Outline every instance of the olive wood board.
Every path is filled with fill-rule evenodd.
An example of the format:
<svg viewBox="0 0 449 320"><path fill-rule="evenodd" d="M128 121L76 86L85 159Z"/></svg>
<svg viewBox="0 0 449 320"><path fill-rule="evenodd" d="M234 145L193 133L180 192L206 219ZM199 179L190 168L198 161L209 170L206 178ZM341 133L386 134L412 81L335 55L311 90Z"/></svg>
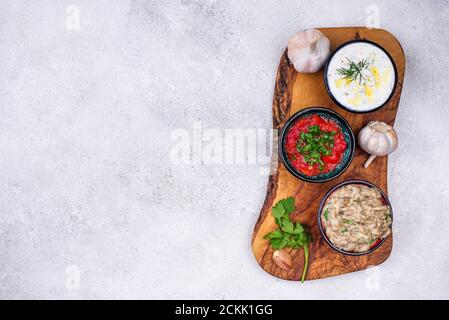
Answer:
<svg viewBox="0 0 449 320"><path fill-rule="evenodd" d="M358 256L346 256L335 251L322 239L317 222L317 212L320 201L327 191L340 182L350 179L360 179L369 181L379 187L387 194L387 157L378 157L367 169L362 167L368 156L357 145L354 158L345 172L335 179L324 183L311 183L300 180L291 175L280 161L277 161L277 154L273 154L272 163L277 168L269 178L266 197L252 235L252 250L259 265L269 274L282 279L299 281L303 272L304 256L303 250L286 248L293 258L293 269L288 271L280 268L272 261L273 250L263 236L277 228L271 213L271 207L280 200L291 196L295 197L296 209L291 216L293 221L298 221L307 226L312 234L313 239L309 246L310 250L309 263L306 280L311 280L329 277L362 270L382 263L389 257L392 250L393 238L392 233L378 249L368 255ZM353 130L356 137L361 128L371 120L379 120L394 125L402 89L405 70L405 57L401 45L391 33L381 29L370 29L362 27L346 27L344 28L319 28L331 40L331 53L344 42L355 39L366 39L377 43L386 49L395 62L398 74L396 89L390 101L382 108L371 113L359 114L349 112L336 105L331 99L326 91L323 76L323 70L313 74L297 74L287 56L287 48L283 53L277 70L272 110L274 129L281 129L291 115L304 108L316 106L326 107L337 112L347 120Z"/></svg>

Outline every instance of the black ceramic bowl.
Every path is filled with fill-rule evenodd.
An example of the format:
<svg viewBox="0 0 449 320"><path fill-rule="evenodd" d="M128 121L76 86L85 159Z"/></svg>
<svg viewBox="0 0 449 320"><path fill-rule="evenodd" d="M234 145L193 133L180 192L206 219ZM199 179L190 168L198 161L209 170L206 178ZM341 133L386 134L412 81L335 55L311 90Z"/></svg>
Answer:
<svg viewBox="0 0 449 320"><path fill-rule="evenodd" d="M391 56L383 47L376 43L368 40L357 39L359 40L352 40L344 43L338 47L336 49L332 54L326 63L323 75L324 75L324 81L326 89L328 94L335 103L342 108L350 112L355 113L361 114L373 112L385 106L391 99L395 92L398 80L398 76L396 64ZM333 58L338 51L343 48L354 43L366 43L375 46L381 50L385 53L392 63L394 71L395 81L392 91L388 98L387 98L383 104L373 109L364 111L359 111L351 109L347 107L338 101L333 94L330 89L327 75L329 66Z"/></svg>
<svg viewBox="0 0 449 320"><path fill-rule="evenodd" d="M355 140L353 132L350 126L344 118L337 113L329 109L321 107L312 107L306 109L300 110L291 117L284 126L280 134L279 145L280 157L284 165L293 176L305 181L319 183L329 181L341 175L349 166L354 156L355 148ZM308 176L295 169L289 162L285 149L285 142L287 134L292 125L299 119L314 115L315 113L323 118L332 120L339 125L345 137L347 147L340 162L335 169L327 173L321 174L314 176Z"/></svg>
<svg viewBox="0 0 449 320"><path fill-rule="evenodd" d="M371 253L380 247L385 241L388 237L382 239L378 239L372 247L368 251L362 252L351 252L343 250L336 246L331 242L327 236L323 225L321 219L321 213L325 203L328 198L333 192L342 187L351 184L361 184L369 187L374 188L379 191L382 196L383 202L390 207L392 223L393 223L393 212L391 204L388 198L384 192L379 188L371 183L364 180L347 180L340 183L335 186L328 191L323 198L320 203L317 216L317 220L321 235L330 247L336 251L343 254L353 256L358 256L365 255Z"/></svg>

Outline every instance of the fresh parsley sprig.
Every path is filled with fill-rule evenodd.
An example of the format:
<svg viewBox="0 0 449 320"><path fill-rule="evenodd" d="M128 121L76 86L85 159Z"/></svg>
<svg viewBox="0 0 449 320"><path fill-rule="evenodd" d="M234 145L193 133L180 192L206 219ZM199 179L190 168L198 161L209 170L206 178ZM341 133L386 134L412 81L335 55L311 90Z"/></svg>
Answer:
<svg viewBox="0 0 449 320"><path fill-rule="evenodd" d="M265 235L263 239L268 239L273 249L278 250L288 247L295 249L302 247L304 251L305 260L304 261L304 265L301 282L304 282L307 270L309 255L309 251L308 244L311 240L311 236L300 222L291 222L290 215L295 209L295 201L293 197L288 197L290 198L280 200L272 209L272 214L279 228Z"/></svg>
<svg viewBox="0 0 449 320"><path fill-rule="evenodd" d="M363 70L368 69L369 63L367 59L363 59L356 63L348 58L345 58L349 61L347 63L347 67L343 67L336 70L338 74L343 76L343 79L348 79L352 81L357 81L358 79L359 85L363 79L364 81Z"/></svg>

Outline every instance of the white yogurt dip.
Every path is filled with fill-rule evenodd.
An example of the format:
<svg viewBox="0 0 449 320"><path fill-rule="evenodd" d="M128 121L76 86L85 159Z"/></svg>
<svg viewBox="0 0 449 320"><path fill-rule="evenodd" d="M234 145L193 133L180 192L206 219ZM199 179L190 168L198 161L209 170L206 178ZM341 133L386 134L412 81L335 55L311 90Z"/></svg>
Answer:
<svg viewBox="0 0 449 320"><path fill-rule="evenodd" d="M337 51L332 57L327 68L327 77L329 89L335 99L342 105L351 111L362 112L367 112L375 109L383 105L390 97L395 86L396 78L394 65L389 56L380 48L368 42L355 42L344 46Z"/></svg>

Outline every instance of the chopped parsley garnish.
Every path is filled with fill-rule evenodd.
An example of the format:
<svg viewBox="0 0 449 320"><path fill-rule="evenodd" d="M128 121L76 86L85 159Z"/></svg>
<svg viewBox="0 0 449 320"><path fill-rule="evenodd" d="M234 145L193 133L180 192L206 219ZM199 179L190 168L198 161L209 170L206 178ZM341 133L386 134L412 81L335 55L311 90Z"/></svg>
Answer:
<svg viewBox="0 0 449 320"><path fill-rule="evenodd" d="M331 132L322 131L318 125L313 125L309 127L307 132L302 132L296 146L298 152L304 156L304 160L307 164L312 165L318 164L320 172L324 170L324 163L321 158L323 156L328 156L332 155L332 149L334 145L334 136L338 133L335 131L329 131Z"/></svg>
<svg viewBox="0 0 449 320"><path fill-rule="evenodd" d="M327 207L324 212L324 216L326 220L327 221L328 221L328 217L329 211Z"/></svg>

